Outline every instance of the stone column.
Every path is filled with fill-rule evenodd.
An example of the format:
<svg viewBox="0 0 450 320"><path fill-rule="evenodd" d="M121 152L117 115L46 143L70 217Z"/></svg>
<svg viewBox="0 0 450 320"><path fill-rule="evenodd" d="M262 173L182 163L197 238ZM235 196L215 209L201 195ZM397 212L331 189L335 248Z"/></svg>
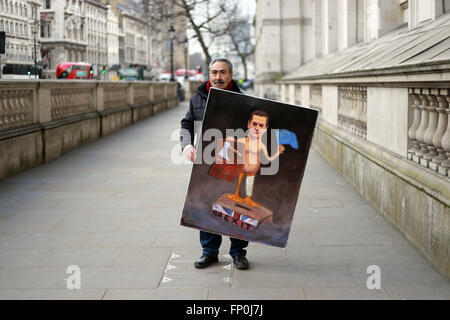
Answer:
<svg viewBox="0 0 450 320"><path fill-rule="evenodd" d="M338 1L334 0L323 0L322 5L322 55L325 56L334 52L338 50L338 42L339 38L338 33L338 12L339 14L338 5Z"/></svg>

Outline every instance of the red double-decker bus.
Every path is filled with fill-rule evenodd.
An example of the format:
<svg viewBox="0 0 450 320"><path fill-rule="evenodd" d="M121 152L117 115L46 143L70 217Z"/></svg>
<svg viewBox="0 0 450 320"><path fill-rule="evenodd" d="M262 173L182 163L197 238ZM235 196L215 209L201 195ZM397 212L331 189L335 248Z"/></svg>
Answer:
<svg viewBox="0 0 450 320"><path fill-rule="evenodd" d="M66 63L61 63L57 65L56 73L57 79L82 79L91 80L93 77L93 72L92 65L87 63L79 62L64 62Z"/></svg>

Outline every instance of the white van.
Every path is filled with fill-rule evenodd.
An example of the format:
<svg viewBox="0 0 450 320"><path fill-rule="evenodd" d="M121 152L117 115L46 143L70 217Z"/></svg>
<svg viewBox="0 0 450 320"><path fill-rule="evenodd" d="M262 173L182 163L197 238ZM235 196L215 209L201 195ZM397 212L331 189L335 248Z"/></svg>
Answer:
<svg viewBox="0 0 450 320"><path fill-rule="evenodd" d="M160 73L159 80L159 81L164 82L169 82L171 78L171 74L169 73L162 73L161 75Z"/></svg>

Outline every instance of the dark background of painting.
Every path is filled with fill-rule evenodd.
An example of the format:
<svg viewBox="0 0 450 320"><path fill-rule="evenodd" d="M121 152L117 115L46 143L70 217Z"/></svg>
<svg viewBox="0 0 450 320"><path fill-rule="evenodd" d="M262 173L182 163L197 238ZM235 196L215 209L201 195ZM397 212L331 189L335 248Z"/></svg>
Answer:
<svg viewBox="0 0 450 320"><path fill-rule="evenodd" d="M254 184L252 199L273 211L274 215L273 223L261 225L254 231L243 230L212 215L212 204L224 193L233 193L237 186L237 179L232 183L221 180L208 174L212 164L194 164L182 217L181 224L187 226L204 230L211 232L282 247L286 246L288 236L308 156L318 112L315 110L217 89L211 89L203 122L202 133L211 128L218 128L222 133L225 139L225 129L240 129L246 130L250 114L256 110L265 110L270 116L267 141L268 152L271 156L270 129L288 129L296 134L299 145L298 151L286 144L286 149L279 159L279 172L275 175L261 175L257 173ZM245 176L239 190L241 197L245 197ZM205 140L202 144L202 152L211 142ZM196 156L201 156L199 149Z"/></svg>

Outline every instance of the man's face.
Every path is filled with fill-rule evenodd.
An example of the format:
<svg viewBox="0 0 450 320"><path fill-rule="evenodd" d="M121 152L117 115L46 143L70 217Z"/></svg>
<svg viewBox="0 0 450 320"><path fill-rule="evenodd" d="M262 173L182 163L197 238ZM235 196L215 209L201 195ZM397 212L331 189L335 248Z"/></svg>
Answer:
<svg viewBox="0 0 450 320"><path fill-rule="evenodd" d="M211 66L211 67L209 71L210 81L212 87L222 89L226 89L231 81L232 79L232 73L229 71L228 66L226 62L218 61Z"/></svg>
<svg viewBox="0 0 450 320"><path fill-rule="evenodd" d="M250 136L255 138L259 138L266 132L267 128L267 118L262 116L254 115L253 115L252 119L250 119L248 123L249 133Z"/></svg>

